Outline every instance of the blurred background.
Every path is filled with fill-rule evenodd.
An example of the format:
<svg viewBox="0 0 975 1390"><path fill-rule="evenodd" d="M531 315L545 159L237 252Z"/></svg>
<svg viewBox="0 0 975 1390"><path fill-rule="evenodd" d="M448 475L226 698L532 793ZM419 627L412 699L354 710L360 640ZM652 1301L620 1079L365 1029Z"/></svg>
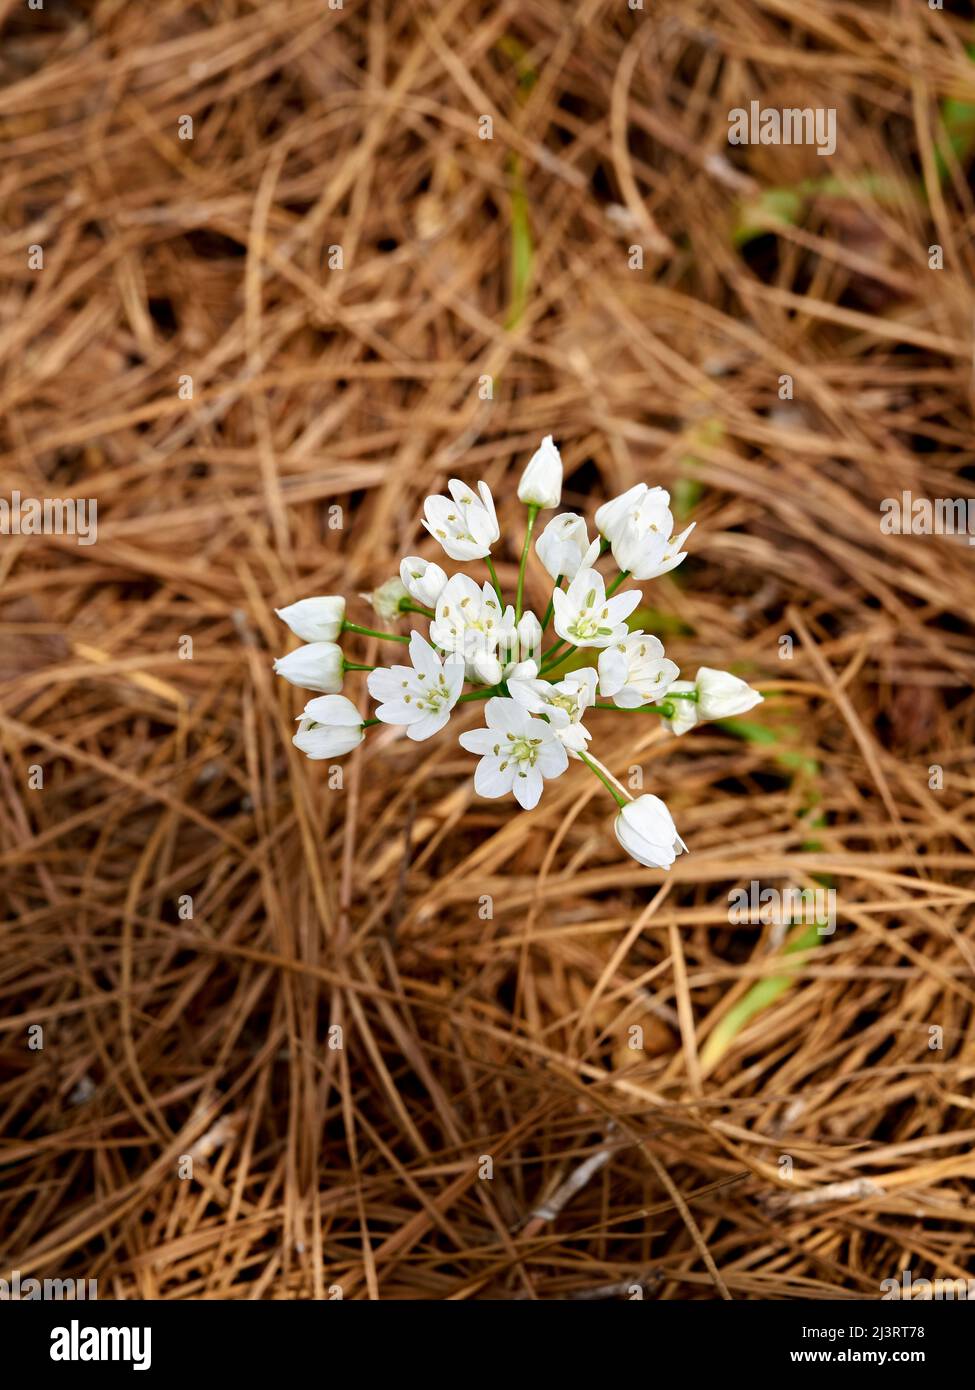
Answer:
<svg viewBox="0 0 975 1390"><path fill-rule="evenodd" d="M972 494L974 29L968 5L695 0L528 2L245 0L17 4L2 0L1 496L95 498L98 537L0 535L0 898L0 1273L97 1278L100 1298L742 1299L878 1298L883 1278L968 1276L974 1203L973 552L964 537L882 531L883 500ZM551 432L567 465L563 506L586 512L639 480L669 488L679 523L697 522L685 564L645 589L639 618L690 678L702 663L739 673L767 695L751 714L673 739L651 721L605 714L590 723L603 760L665 799L690 850L668 873L641 868L615 843L606 795L580 766L550 785L534 813L477 798L457 727L419 746L384 728L343 764L342 786L289 744L303 698L269 669L292 642L272 610L307 594L348 593L354 622L405 553L443 558L418 523L423 498L454 476L493 487L502 523L498 575L512 592L524 517L514 489L528 455ZM751 105L835 110L836 146L728 143L729 112ZM750 886L834 890L837 924L731 921L728 895ZM345 641L352 660L381 659L365 638ZM532 558L527 591L543 601L543 572Z"/></svg>

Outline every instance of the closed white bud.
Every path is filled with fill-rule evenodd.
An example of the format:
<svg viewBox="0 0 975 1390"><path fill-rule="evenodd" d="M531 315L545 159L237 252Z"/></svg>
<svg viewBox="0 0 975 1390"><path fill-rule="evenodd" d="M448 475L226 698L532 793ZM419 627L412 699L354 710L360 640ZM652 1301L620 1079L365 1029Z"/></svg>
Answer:
<svg viewBox="0 0 975 1390"><path fill-rule="evenodd" d="M721 719L745 713L763 700L762 696L744 681L729 673L702 666L697 673L695 684L698 694L698 714L701 719Z"/></svg>
<svg viewBox="0 0 975 1390"><path fill-rule="evenodd" d="M341 695L331 694L310 701L299 720L299 729L291 741L312 760L344 755L359 745L364 737L363 718L349 699Z"/></svg>
<svg viewBox="0 0 975 1390"><path fill-rule="evenodd" d="M518 488L518 497L524 503L543 508L554 508L560 504L563 475L563 467L560 454L550 434L544 438L523 472Z"/></svg>
<svg viewBox="0 0 975 1390"><path fill-rule="evenodd" d="M685 848L677 832L666 804L659 798L650 794L645 794L622 806L615 820L615 833L622 847L640 863L653 868L669 868L678 854Z"/></svg>
<svg viewBox="0 0 975 1390"><path fill-rule="evenodd" d="M516 625L517 643L517 656L520 663L540 656L542 629L540 621L532 611L526 611Z"/></svg>
<svg viewBox="0 0 975 1390"><path fill-rule="evenodd" d="M334 694L342 688L344 664L342 652L337 644L330 642L311 642L274 661L274 672L300 688Z"/></svg>
<svg viewBox="0 0 975 1390"><path fill-rule="evenodd" d="M341 631L345 615L345 598L340 596L316 596L298 601L275 612L303 642L335 641Z"/></svg>

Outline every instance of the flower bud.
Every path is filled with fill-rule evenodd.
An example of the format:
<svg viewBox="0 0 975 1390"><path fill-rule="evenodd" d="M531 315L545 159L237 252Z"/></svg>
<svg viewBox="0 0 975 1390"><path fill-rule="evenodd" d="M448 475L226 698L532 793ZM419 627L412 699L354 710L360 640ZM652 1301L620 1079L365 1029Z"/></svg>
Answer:
<svg viewBox="0 0 975 1390"><path fill-rule="evenodd" d="M544 438L523 472L518 488L518 497L523 503L546 509L556 507L560 504L563 475L563 467L559 451L550 435Z"/></svg>
<svg viewBox="0 0 975 1390"><path fill-rule="evenodd" d="M350 751L361 743L364 736L363 719L351 701L342 695L332 694L310 701L299 720L299 728L291 742L311 759L340 756Z"/></svg>
<svg viewBox="0 0 975 1390"><path fill-rule="evenodd" d="M317 596L301 600L275 612L303 642L330 642L335 640L341 632L345 614L345 599L341 596Z"/></svg>
<svg viewBox="0 0 975 1390"><path fill-rule="evenodd" d="M517 661L522 662L540 659L542 635L542 629L540 621L532 611L526 611L516 625L517 645Z"/></svg>
<svg viewBox="0 0 975 1390"><path fill-rule="evenodd" d="M322 641L306 644L274 662L274 672L300 688L333 694L341 689L344 669L344 659L340 648L336 643Z"/></svg>
<svg viewBox="0 0 975 1390"><path fill-rule="evenodd" d="M624 849L640 863L653 868L669 868L678 854L685 848L677 832L669 810L661 799L650 794L645 794L622 806L616 818L614 827L617 838Z"/></svg>
<svg viewBox="0 0 975 1390"><path fill-rule="evenodd" d="M744 681L729 673L702 666L698 671L695 681L695 687L698 692L698 712L701 719L721 719L745 713L763 700L762 696Z"/></svg>

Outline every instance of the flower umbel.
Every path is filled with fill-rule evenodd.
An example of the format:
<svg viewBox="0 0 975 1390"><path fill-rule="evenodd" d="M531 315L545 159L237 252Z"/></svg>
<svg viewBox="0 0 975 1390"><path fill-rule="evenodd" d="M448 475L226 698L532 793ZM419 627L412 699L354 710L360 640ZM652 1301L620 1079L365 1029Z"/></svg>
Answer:
<svg viewBox="0 0 975 1390"><path fill-rule="evenodd" d="M398 574L363 596L380 620L380 629L348 620L343 596L322 595L299 600L277 612L304 645L274 662L274 671L294 685L323 693L305 705L292 743L314 761L340 756L362 746L370 725L400 725L414 742L431 738L466 710L465 701L483 701L484 726L459 733L460 746L477 757L474 791L490 799L511 795L527 811L538 805L546 781L562 776L572 759L585 765L617 804L614 832L622 849L647 868L667 869L685 848L665 803L653 794L632 794L590 750L598 722L607 717L658 718L677 736L705 721L739 715L762 701L760 693L731 673L701 666L693 683L683 679L658 638L640 629L633 615L643 596L639 588L620 589L626 580L651 581L680 565L693 524L676 536L668 491L641 482L597 508L593 541L585 518L570 511L556 515L534 536L539 511L560 506L564 468L554 437L546 434L521 474L516 493L526 508L520 533L505 544L508 593L502 587L491 553L502 537L489 485L450 479L447 494L426 497L422 523L452 562L477 565L474 575L461 571L449 576L439 564L414 554L401 559ZM378 703L374 715L366 719L340 689L365 672L367 693ZM376 665L376 645L392 642L408 648L409 664ZM338 643L341 636L370 643L367 662L349 661ZM531 564L532 547L550 582L538 591L539 568ZM407 635L395 627L408 611L415 628ZM578 650L596 653L586 665ZM544 637L551 622L558 640Z"/></svg>

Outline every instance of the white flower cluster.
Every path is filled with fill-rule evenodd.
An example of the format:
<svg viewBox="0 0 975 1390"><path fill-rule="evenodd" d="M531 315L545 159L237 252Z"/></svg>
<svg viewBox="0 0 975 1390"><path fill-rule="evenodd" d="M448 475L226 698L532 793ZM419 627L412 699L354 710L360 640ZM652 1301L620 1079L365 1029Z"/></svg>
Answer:
<svg viewBox="0 0 975 1390"><path fill-rule="evenodd" d="M490 487L479 481L476 492L458 479L449 480L449 495L426 498L423 524L452 561L484 561L490 578L480 584L463 571L450 576L438 564L416 556L405 557L396 576L367 596L377 614L390 621L408 613L428 622L428 635L379 632L346 621L343 597L309 597L276 612L305 644L274 663L274 670L298 687L322 693L305 706L293 743L311 759L331 758L353 750L377 722L403 726L409 738L422 741L444 728L459 703L484 700L484 727L459 734L460 746L479 757L474 776L475 791L488 798L512 793L523 809L535 807L547 780L561 776L574 758L593 770L618 804L614 830L623 848L643 865L669 868L684 846L664 801L653 795L632 796L588 749L591 733L584 722L593 710L643 711L660 717L673 734L681 735L700 721L743 714L763 697L732 674L702 667L693 682L682 679L657 638L627 625L642 596L640 589L620 587L629 579L651 580L675 568L685 557L684 544L693 526L676 535L667 491L641 483L600 507L595 514L596 536L590 543L585 517L569 512L557 514L535 539L535 552L554 584L544 617L523 609L525 568L539 511L560 506L563 463L551 436L546 437L525 468L517 492L529 512L514 603L506 603L490 555L501 534ZM348 662L336 640L345 630L406 644L410 664L368 667ZM368 670L367 688L379 707L369 720L340 691L347 670ZM566 658L578 650L592 651L596 663L551 679ZM608 551L619 571L609 585L595 565ZM543 651L545 632L551 622L558 640Z"/></svg>

